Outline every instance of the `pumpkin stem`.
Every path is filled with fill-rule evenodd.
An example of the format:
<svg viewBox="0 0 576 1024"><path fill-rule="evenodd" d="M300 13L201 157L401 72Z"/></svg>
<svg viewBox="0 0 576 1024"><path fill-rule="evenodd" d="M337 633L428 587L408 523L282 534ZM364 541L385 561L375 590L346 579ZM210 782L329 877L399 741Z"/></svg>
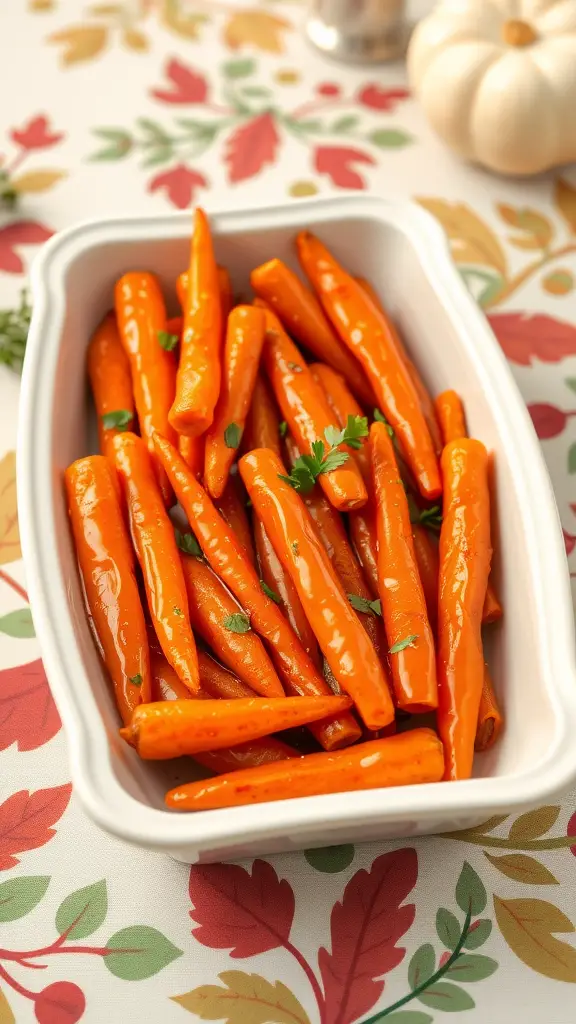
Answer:
<svg viewBox="0 0 576 1024"><path fill-rule="evenodd" d="M531 24L522 20L510 19L503 24L502 29L502 36L505 43L511 46L520 47L530 46L537 38L537 34Z"/></svg>

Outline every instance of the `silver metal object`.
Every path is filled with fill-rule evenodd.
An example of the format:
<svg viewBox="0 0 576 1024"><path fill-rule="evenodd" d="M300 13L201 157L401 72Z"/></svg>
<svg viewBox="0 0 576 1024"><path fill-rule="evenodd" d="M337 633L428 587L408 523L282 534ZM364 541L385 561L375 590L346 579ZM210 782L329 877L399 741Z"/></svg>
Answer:
<svg viewBox="0 0 576 1024"><path fill-rule="evenodd" d="M309 0L309 13L305 26L305 33L312 44L327 55L346 62L360 64L381 62L400 58L404 55L409 35L409 27L405 15L405 0Z"/></svg>

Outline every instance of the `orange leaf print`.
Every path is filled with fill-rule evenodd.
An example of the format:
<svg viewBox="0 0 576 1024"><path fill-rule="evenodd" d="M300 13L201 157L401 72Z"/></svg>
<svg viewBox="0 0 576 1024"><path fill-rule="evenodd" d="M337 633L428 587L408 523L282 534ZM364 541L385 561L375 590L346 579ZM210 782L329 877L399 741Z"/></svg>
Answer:
<svg viewBox="0 0 576 1024"><path fill-rule="evenodd" d="M0 566L18 560L22 557L20 543L17 508L16 483L16 468L15 451L9 451L0 462Z"/></svg>
<svg viewBox="0 0 576 1024"><path fill-rule="evenodd" d="M47 191L53 187L56 183L67 176L67 172L59 169L41 169L24 173L10 181L10 186L18 193L35 193Z"/></svg>
<svg viewBox="0 0 576 1024"><path fill-rule="evenodd" d="M555 938L552 932L571 933L575 931L574 925L562 911L551 903L538 899L520 899L504 900L494 895L494 905L497 922L504 939L521 961L538 973L556 980L576 983L576 949L567 943Z"/></svg>
<svg viewBox="0 0 576 1024"><path fill-rule="evenodd" d="M104 49L108 41L108 30L104 25L88 24L71 27L52 34L47 40L52 43L63 44L64 48L61 57L61 62L64 68L80 62L91 60L99 56Z"/></svg>
<svg viewBox="0 0 576 1024"><path fill-rule="evenodd" d="M224 29L224 41L230 49L235 50L247 45L266 52L275 53L282 53L285 49L283 35L284 31L292 28L291 23L278 16L256 9L240 10L230 17Z"/></svg>
<svg viewBox="0 0 576 1024"><path fill-rule="evenodd" d="M272 1020L277 1024L310 1024L310 1020L306 1012L294 994L280 981L272 983L257 974L250 974L240 971L231 970L220 972L219 977L224 987L216 985L204 985L172 999L189 1012L205 1020L225 1019L229 1024L265 1024Z"/></svg>
<svg viewBox="0 0 576 1024"><path fill-rule="evenodd" d="M460 264L487 266L495 269L505 278L507 273L506 256L495 233L483 222L477 214L464 204L450 202L442 199L428 198L418 198L418 202L437 218L446 233L450 243L453 259Z"/></svg>

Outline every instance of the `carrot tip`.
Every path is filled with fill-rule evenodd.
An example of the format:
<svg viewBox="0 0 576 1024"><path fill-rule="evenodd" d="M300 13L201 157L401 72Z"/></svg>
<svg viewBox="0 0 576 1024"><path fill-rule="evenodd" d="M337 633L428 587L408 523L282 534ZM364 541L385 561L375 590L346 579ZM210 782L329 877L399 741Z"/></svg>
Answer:
<svg viewBox="0 0 576 1024"><path fill-rule="evenodd" d="M136 747L136 742L137 730L133 723L121 729L119 731L120 736L131 746Z"/></svg>

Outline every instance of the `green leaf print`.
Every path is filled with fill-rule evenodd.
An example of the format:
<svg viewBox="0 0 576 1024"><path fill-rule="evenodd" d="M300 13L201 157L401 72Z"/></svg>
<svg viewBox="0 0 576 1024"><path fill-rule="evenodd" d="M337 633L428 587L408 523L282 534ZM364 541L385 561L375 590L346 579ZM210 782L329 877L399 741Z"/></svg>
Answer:
<svg viewBox="0 0 576 1024"><path fill-rule="evenodd" d="M83 938L91 934L99 928L106 918L108 906L106 881L103 879L88 886L79 889L70 894L61 904L56 915L56 927L60 935L68 930L68 938L73 939Z"/></svg>
<svg viewBox="0 0 576 1024"><path fill-rule="evenodd" d="M487 896L485 888L481 880L476 872L467 861L465 861L456 886L456 901L461 910L465 913L470 912L473 917L480 914L485 910L487 903Z"/></svg>
<svg viewBox="0 0 576 1024"><path fill-rule="evenodd" d="M104 963L110 972L121 979L129 981L146 979L154 975L183 954L183 951L174 946L161 932L152 927L144 925L135 925L120 930L111 937L106 945L112 952L104 957Z"/></svg>
<svg viewBox="0 0 576 1024"><path fill-rule="evenodd" d="M418 997L423 1004L433 1009L445 1012L456 1012L474 1008L475 1003L471 996L463 989L456 985L448 982L439 981L422 993Z"/></svg>
<svg viewBox="0 0 576 1024"><path fill-rule="evenodd" d="M4 923L22 918L32 911L43 898L50 882L50 876L23 876L18 878L14 878L0 884L0 922Z"/></svg>
<svg viewBox="0 0 576 1024"><path fill-rule="evenodd" d="M343 844L329 847L305 850L304 855L310 866L323 873L337 873L344 870L350 865L354 857L355 849L352 844Z"/></svg>
<svg viewBox="0 0 576 1024"><path fill-rule="evenodd" d="M455 950L461 935L461 926L456 917L452 912L445 908L439 908L436 917L436 930L441 942L450 950Z"/></svg>
<svg viewBox="0 0 576 1024"><path fill-rule="evenodd" d="M446 975L450 976L451 980L462 982L473 982L483 980L491 976L498 968L498 962L491 958L480 954L461 954L456 960L446 971Z"/></svg>
<svg viewBox="0 0 576 1024"><path fill-rule="evenodd" d="M35 637L35 631L31 612L29 608L23 608L0 617L0 632L15 638L26 639Z"/></svg>

